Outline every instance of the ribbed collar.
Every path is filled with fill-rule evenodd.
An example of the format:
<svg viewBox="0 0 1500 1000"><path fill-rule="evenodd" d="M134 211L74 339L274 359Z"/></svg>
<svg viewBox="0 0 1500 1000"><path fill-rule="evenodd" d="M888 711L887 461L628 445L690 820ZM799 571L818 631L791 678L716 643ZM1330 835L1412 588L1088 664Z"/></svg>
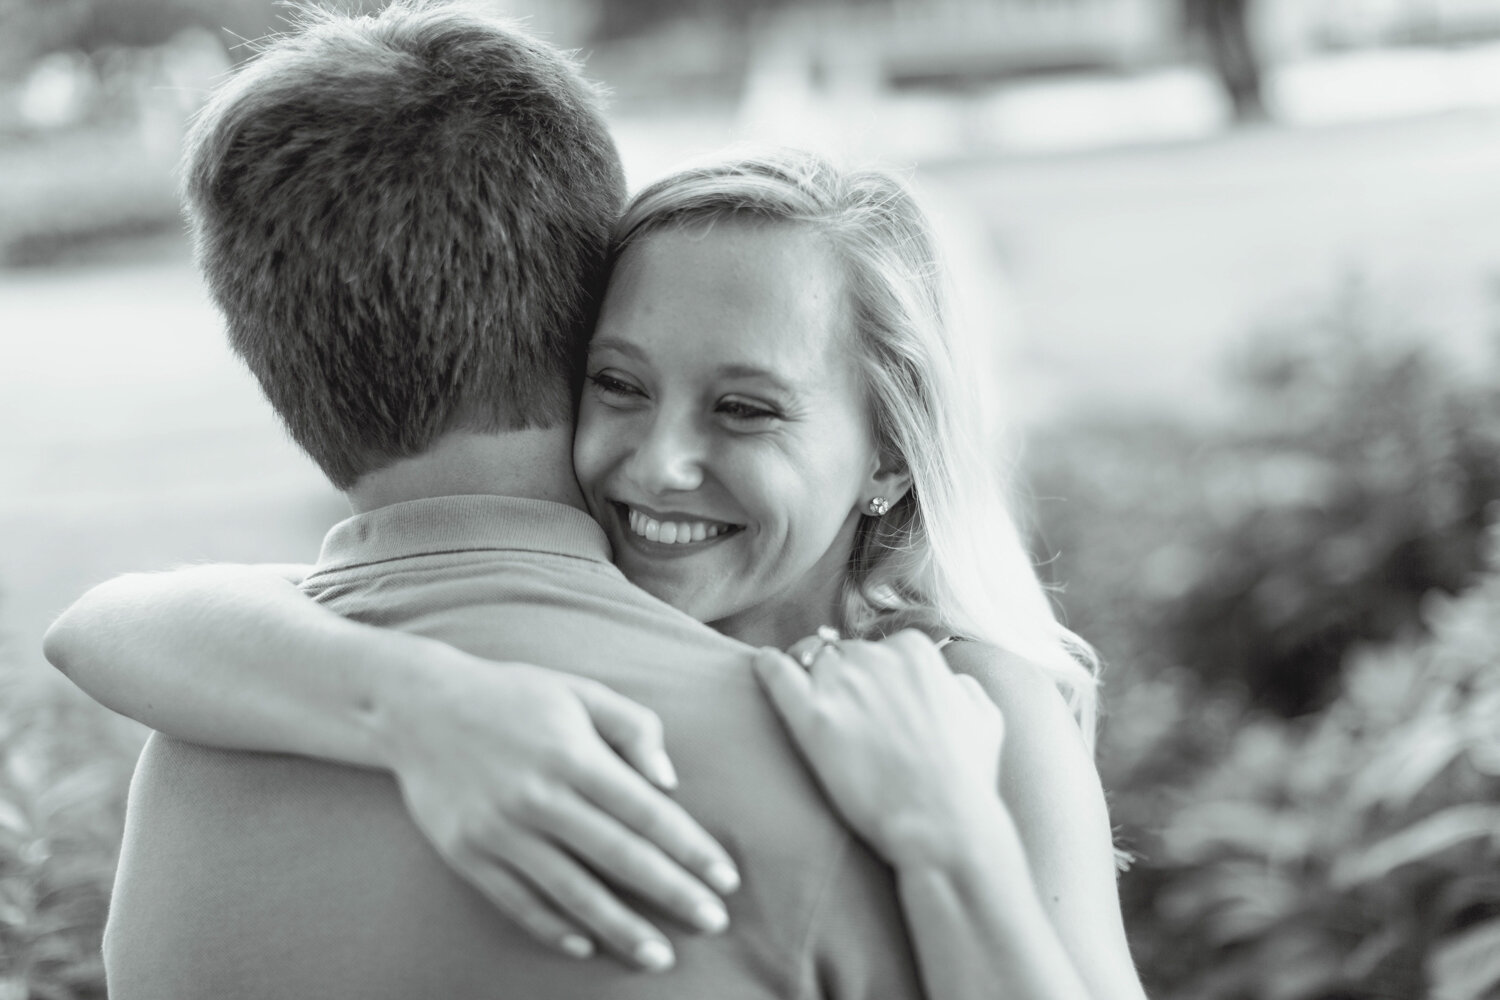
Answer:
<svg viewBox="0 0 1500 1000"><path fill-rule="evenodd" d="M599 525L581 510L552 502L486 495L465 495L423 499L390 505L346 519L333 527L325 537L314 574L401 558L438 553L481 550L515 550L562 555L607 563L610 553L607 538Z"/></svg>

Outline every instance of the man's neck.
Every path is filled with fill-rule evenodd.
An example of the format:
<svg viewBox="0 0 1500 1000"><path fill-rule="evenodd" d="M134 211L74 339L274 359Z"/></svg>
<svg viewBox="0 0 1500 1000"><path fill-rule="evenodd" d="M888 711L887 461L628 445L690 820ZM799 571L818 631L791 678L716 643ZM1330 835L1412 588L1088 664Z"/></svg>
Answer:
<svg viewBox="0 0 1500 1000"><path fill-rule="evenodd" d="M573 472L571 455L573 430L571 424L541 430L535 429L490 433L455 431L442 437L420 455L401 460L364 476L345 493L357 514L404 501L459 495L490 495L550 501L584 510L585 506Z"/></svg>

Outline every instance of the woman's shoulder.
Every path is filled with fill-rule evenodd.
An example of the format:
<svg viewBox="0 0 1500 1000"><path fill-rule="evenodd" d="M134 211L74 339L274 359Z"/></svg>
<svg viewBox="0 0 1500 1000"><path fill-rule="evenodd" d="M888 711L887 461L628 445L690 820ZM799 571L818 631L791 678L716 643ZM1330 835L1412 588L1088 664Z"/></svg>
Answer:
<svg viewBox="0 0 1500 1000"><path fill-rule="evenodd" d="M1096 768L1079 724L1053 677L1045 668L1019 655L984 642L960 641L947 644L942 650L953 672L973 676L1001 711L1005 727L1000 790L1030 847L1040 850L1040 844L1071 845L1071 850L1055 855L1063 857L1085 850L1113 875L1114 863L1108 813Z"/></svg>
<svg viewBox="0 0 1500 1000"><path fill-rule="evenodd" d="M1049 706L1059 707L1071 717L1066 701L1052 676L1041 666L1019 655L987 642L954 636L945 641L939 640L938 645L953 673L974 677L1003 711L1034 709Z"/></svg>
<svg viewBox="0 0 1500 1000"><path fill-rule="evenodd" d="M1008 650L980 641L965 640L947 644L942 651L952 671L973 677L1000 710L1005 723L1005 783L1010 796L1021 794L1024 787L1046 787L1060 782L1094 784L1098 779L1087 743L1077 719L1053 676L1044 667Z"/></svg>

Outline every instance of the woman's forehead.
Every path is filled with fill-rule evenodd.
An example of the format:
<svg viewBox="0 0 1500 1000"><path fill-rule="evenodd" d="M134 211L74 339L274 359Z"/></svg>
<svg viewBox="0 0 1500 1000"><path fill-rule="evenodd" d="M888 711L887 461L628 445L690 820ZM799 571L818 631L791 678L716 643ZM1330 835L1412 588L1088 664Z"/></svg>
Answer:
<svg viewBox="0 0 1500 1000"><path fill-rule="evenodd" d="M711 349L727 362L809 364L821 357L850 323L842 267L827 239L806 226L722 220L710 227L671 228L652 233L626 251L613 276L599 324L595 347L616 349L631 344L642 353Z"/></svg>

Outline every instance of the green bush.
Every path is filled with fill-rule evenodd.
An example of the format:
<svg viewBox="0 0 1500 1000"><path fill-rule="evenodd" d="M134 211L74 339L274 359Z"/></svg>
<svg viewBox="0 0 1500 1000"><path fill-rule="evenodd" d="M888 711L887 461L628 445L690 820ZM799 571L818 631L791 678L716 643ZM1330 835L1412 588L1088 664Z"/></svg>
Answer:
<svg viewBox="0 0 1500 1000"><path fill-rule="evenodd" d="M1425 996L1441 1000L1475 1000L1500 994L1500 669L1500 575L1493 575L1460 598L1430 598L1425 609L1432 636L1355 653L1334 703L1318 715L1291 722L1265 715L1239 729L1225 758L1185 791L1185 803L1168 817L1149 853L1158 881L1149 954L1139 956L1173 997L1297 1000Z"/></svg>

